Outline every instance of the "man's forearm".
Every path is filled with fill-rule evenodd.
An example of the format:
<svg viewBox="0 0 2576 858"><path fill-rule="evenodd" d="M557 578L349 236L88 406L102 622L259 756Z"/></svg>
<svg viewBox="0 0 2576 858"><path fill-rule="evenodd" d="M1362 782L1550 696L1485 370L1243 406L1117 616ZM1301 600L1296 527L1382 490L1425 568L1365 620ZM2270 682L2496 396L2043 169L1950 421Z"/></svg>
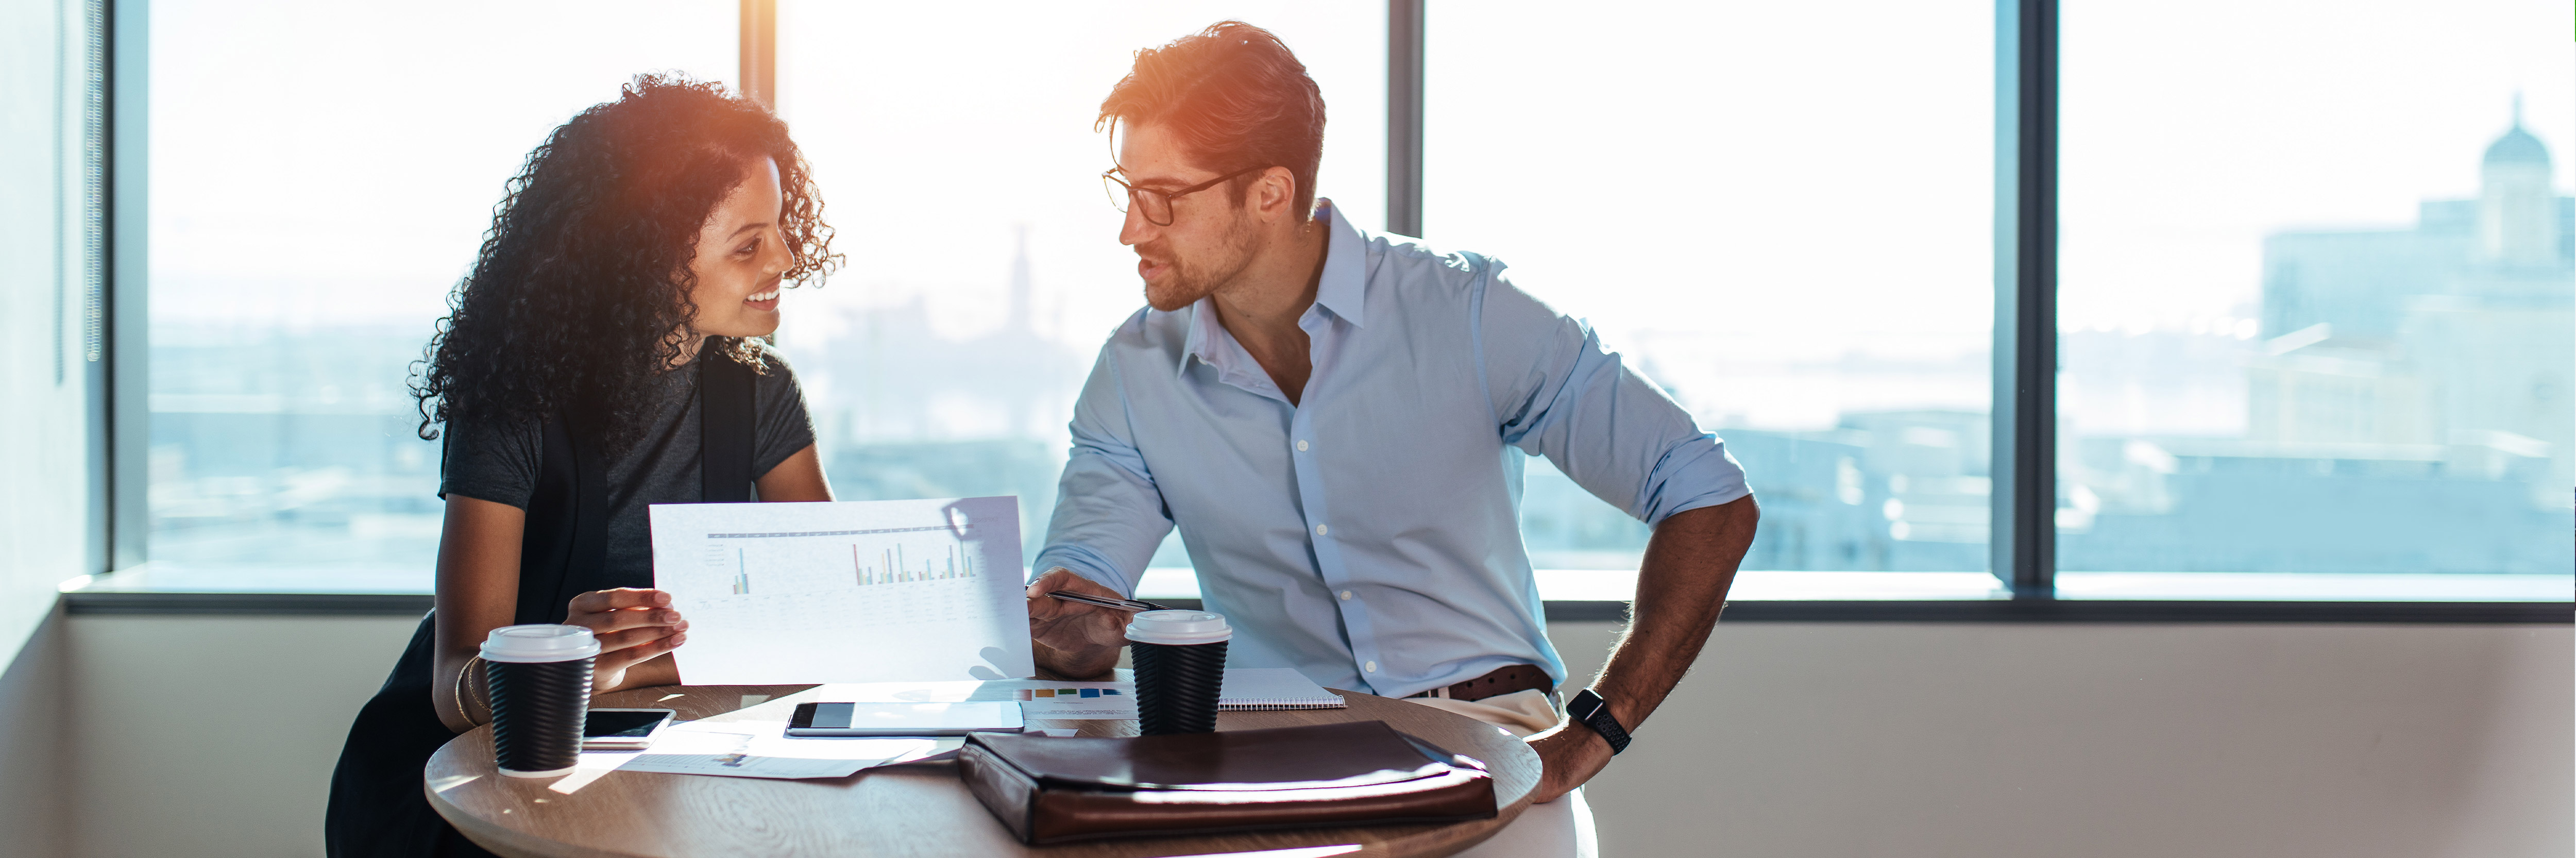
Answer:
<svg viewBox="0 0 2576 858"><path fill-rule="evenodd" d="M1728 503L1677 513L1661 523L1651 537L1637 581L1630 622L1595 685L1609 704L1612 717L1633 730L1655 709L1692 666L1717 621L1733 578L1754 536L1759 515L1755 500L1749 496Z"/></svg>

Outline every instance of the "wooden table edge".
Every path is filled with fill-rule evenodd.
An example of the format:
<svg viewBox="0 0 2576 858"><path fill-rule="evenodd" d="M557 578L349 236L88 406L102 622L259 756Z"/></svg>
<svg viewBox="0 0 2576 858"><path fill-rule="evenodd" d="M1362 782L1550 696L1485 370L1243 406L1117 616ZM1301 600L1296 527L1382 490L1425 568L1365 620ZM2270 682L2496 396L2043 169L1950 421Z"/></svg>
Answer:
<svg viewBox="0 0 2576 858"><path fill-rule="evenodd" d="M423 789L433 809L464 837L483 849L504 857L526 855L550 858L654 858L633 853L604 850L519 832L483 819L445 800L440 790L424 780ZM462 782L450 786L463 786Z"/></svg>
<svg viewBox="0 0 2576 858"><path fill-rule="evenodd" d="M434 811L472 843L505 857L530 856L537 858L657 858L661 856L603 849L524 833L485 819L445 799L444 791L424 778L423 793ZM1433 852L1414 853L1424 858L1443 858L1483 844L1515 822L1531 805L1539 783L1534 783L1511 802L1497 804L1496 813L1482 832L1458 839ZM1336 695L1367 697L1379 700L1397 700L1344 689L1326 689ZM450 739L449 744L480 732L488 734L492 728L486 723ZM1474 723L1484 723L1444 709L1422 707L1427 710ZM953 759L900 765L954 767ZM628 690L624 694L697 686L669 686ZM1159 838L1149 836L1136 839L1169 839L1177 845L1195 836ZM1445 824L1441 827L1464 826L1489 820L1472 820ZM447 784L450 790L473 781L469 780ZM1369 856L1377 853L1372 848L1352 855ZM507 778L497 773L475 777ZM1355 830L1377 826L1349 826ZM1044 846L1028 846L1031 850L1048 848Z"/></svg>

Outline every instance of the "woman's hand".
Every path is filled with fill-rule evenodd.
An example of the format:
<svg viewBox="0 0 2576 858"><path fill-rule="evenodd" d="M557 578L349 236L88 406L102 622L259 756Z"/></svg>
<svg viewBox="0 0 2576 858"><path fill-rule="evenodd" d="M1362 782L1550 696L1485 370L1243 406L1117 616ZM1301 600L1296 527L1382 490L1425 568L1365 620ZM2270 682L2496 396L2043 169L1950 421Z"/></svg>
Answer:
<svg viewBox="0 0 2576 858"><path fill-rule="evenodd" d="M565 623L589 628L602 646L595 663L593 685L596 694L625 688L628 668L674 651L685 642L688 623L671 607L671 596L663 590L639 588L622 588L581 593L570 601Z"/></svg>

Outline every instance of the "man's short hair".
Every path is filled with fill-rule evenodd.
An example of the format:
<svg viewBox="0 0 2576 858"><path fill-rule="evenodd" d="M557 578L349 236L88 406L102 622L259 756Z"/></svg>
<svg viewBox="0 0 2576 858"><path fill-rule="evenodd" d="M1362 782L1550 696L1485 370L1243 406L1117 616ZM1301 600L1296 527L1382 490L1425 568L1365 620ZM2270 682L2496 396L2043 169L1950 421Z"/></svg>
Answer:
<svg viewBox="0 0 2576 858"><path fill-rule="evenodd" d="M1171 130L1189 155L1204 167L1222 172L1274 166L1288 167L1296 183L1295 211L1302 217L1312 212L1325 120L1324 105L1316 84L1290 50L1270 31L1242 22L1227 19L1162 46L1138 51L1132 70L1105 99L1094 128L1157 125ZM1228 183L1237 199L1253 177L1246 175Z"/></svg>

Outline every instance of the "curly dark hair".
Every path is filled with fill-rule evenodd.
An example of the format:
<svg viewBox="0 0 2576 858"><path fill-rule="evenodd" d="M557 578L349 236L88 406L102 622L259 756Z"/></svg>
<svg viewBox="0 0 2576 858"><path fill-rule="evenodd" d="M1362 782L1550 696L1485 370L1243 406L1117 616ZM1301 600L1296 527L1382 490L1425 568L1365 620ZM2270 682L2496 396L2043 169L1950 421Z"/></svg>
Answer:
<svg viewBox="0 0 2576 858"><path fill-rule="evenodd" d="M689 267L705 220L764 157L777 163L783 195L780 232L793 262L782 282L820 281L840 264L809 167L780 119L755 102L730 94L721 84L648 73L623 86L619 99L590 107L554 131L509 181L471 271L457 284L411 384L422 418L417 434L433 441L456 415L512 424L578 412L587 433L614 456L640 439L652 409L649 381L679 359L697 311ZM710 337L712 351L760 370L763 344L750 339Z"/></svg>

